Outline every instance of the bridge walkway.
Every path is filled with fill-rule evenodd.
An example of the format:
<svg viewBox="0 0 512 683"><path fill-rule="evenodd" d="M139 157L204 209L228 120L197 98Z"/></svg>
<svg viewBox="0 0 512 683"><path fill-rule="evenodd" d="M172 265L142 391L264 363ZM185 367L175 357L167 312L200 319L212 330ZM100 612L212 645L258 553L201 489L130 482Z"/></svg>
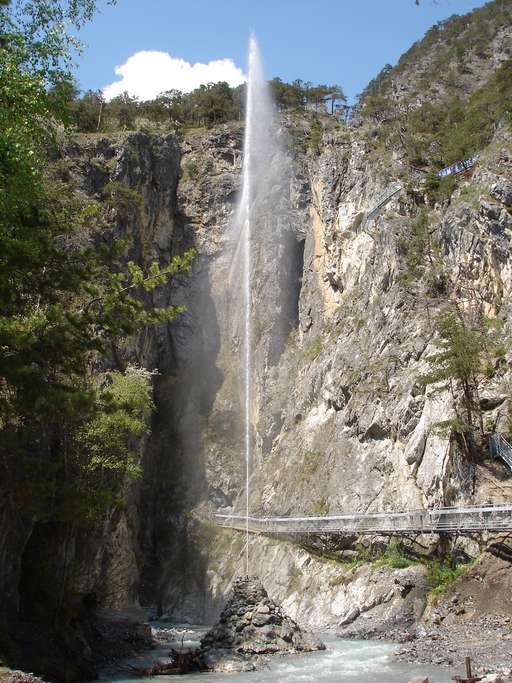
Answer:
<svg viewBox="0 0 512 683"><path fill-rule="evenodd" d="M369 222L378 216L385 206L403 189L401 185L395 184L389 187L376 198L374 206L366 214L363 221L362 228L365 229Z"/></svg>
<svg viewBox="0 0 512 683"><path fill-rule="evenodd" d="M436 533L446 533L498 531L512 531L512 504L510 505L490 505L440 508L399 512L353 513L323 516L290 516L274 517L248 516L248 528L252 533L291 534L348 534L352 535L375 534ZM218 525L246 531L246 517L242 515L216 514L215 518Z"/></svg>
<svg viewBox="0 0 512 683"><path fill-rule="evenodd" d="M383 209L396 195L400 193L403 188L400 184L394 184L385 189L382 194L378 196L372 208L365 215L362 225L363 230L368 224L368 223L378 216ZM462 160L442 169L435 174L439 177L443 177L451 175L457 175L469 171L475 164L478 159L478 154L467 159Z"/></svg>

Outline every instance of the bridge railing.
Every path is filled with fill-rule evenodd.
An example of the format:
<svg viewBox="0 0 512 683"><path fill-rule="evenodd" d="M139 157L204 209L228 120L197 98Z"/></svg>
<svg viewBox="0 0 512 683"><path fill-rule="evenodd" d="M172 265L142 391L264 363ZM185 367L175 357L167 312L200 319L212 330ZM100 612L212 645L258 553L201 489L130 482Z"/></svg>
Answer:
<svg viewBox="0 0 512 683"><path fill-rule="evenodd" d="M373 220L390 201L402 190L402 186L397 184L393 184L377 197L373 206L366 214L363 223L363 230L370 221Z"/></svg>
<svg viewBox="0 0 512 683"><path fill-rule="evenodd" d="M512 529L512 505L490 506L440 508L425 510L414 510L402 512L357 513L339 515L292 517L269 517L249 516L248 521L249 530L258 533L282 533L363 534L416 532L421 533L457 532L462 531L495 531ZM241 515L216 514L216 521L220 525L242 530L246 530L246 517Z"/></svg>
<svg viewBox="0 0 512 683"><path fill-rule="evenodd" d="M495 433L490 436L490 450L493 457L502 459L512 471L512 445L499 433Z"/></svg>
<svg viewBox="0 0 512 683"><path fill-rule="evenodd" d="M462 160L442 169L436 173L437 176L442 177L450 175L456 175L463 172L468 170L474 166L477 160L479 155L477 154L467 159Z"/></svg>
<svg viewBox="0 0 512 683"><path fill-rule="evenodd" d="M403 189L401 185L395 184L387 188L382 194L378 196L372 208L365 215L362 226L363 230L367 226L369 222L375 218L392 198L396 195ZM477 154L467 159L461 160L436 172L437 177L443 177L451 175L456 175L468 170L474 166L480 155Z"/></svg>

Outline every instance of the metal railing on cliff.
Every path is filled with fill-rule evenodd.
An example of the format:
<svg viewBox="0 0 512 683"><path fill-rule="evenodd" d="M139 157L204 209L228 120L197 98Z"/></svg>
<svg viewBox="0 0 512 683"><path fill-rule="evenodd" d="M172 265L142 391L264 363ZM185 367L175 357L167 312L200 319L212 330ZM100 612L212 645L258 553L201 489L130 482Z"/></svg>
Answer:
<svg viewBox="0 0 512 683"><path fill-rule="evenodd" d="M366 213L362 223L362 229L366 228L369 222L378 216L383 209L394 197L400 193L403 188L399 183L391 185L379 195L371 209ZM471 169L475 164L478 159L479 155L477 154L467 159L461 160L435 173L439 177L445 177L451 175L457 175L465 172Z"/></svg>
<svg viewBox="0 0 512 683"><path fill-rule="evenodd" d="M503 460L512 471L512 446L500 433L496 432L489 437L489 444L491 455L495 458L499 458Z"/></svg>
<svg viewBox="0 0 512 683"><path fill-rule="evenodd" d="M465 172L472 168L475 164L479 156L478 154L477 154L467 159L458 161L451 165L442 169L435 174L440 177L444 177L450 175L457 175Z"/></svg>
<svg viewBox="0 0 512 683"><path fill-rule="evenodd" d="M378 196L372 208L366 214L362 224L362 228L365 229L368 223L375 218L390 201L403 189L401 185L395 184L390 186L382 193Z"/></svg>

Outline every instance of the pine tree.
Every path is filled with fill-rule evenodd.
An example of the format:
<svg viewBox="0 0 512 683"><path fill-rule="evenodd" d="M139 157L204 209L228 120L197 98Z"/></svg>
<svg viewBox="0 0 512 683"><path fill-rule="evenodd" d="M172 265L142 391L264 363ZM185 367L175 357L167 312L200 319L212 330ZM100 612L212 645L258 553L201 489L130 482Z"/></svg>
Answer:
<svg viewBox="0 0 512 683"><path fill-rule="evenodd" d="M55 146L56 121L62 120L72 83L56 56L65 57L65 44L45 25L34 24L36 18L16 15L20 8L32 7L57 20L67 3L59 3L56 15L53 2L29 1L1 10L0 25L8 47L0 48L0 290L0 484L25 502L22 510L29 516L64 519L78 491L92 491L97 499L111 505L126 475L135 473L129 443L142 434L149 419L147 411L137 412L138 400L149 392L151 387L123 370L99 381L92 367L116 360L109 358L119 341L151 325L166 324L183 310L178 307L153 308L145 294L165 284L175 273L188 270L193 254L189 252L164 265L154 263L144 268L125 259L126 242L101 240L113 206L118 213L140 210L136 193L118 182L105 186L103 202L82 198L67 185L50 177L46 170L48 154ZM74 0L67 9L82 17L94 3ZM122 403L116 397L116 387L125 389Z"/></svg>
<svg viewBox="0 0 512 683"><path fill-rule="evenodd" d="M465 313L457 306L440 315L436 323L437 341L437 351L427 358L431 368L429 372L422 376L422 381L428 385L437 385L437 391L450 391L456 415L456 421L448 421L442 425L451 428L461 436L467 453L473 457L476 455L475 430L479 433L480 447L485 443L484 427L479 395L482 382L493 374L496 361L505 355L497 321L488 320L477 314Z"/></svg>

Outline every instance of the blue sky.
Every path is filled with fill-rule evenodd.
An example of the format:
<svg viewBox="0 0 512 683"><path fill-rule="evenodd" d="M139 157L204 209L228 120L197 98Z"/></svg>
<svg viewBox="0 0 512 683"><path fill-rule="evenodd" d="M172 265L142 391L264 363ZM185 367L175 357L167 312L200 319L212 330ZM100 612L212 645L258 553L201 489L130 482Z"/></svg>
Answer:
<svg viewBox="0 0 512 683"><path fill-rule="evenodd" d="M119 79L113 70L131 59L124 71L127 84L142 97L153 89L175 87L184 89L183 82L192 87L203 79L218 80L224 76L235 84L245 70L247 42L250 31L255 31L262 52L268 77L278 76L287 81L300 78L306 81L341 84L349 98L353 98L386 63L395 63L401 54L433 24L453 14L463 14L485 3L481 0L421 0L419 7L411 0L121 0L115 6L108 6L106 0L100 0L101 11L80 34L87 47L80 60L77 75L82 89L100 89ZM207 65L214 60L232 60L234 64L226 62L193 69L175 59ZM150 55L132 56L142 51L151 51ZM171 58L156 52L171 54Z"/></svg>

